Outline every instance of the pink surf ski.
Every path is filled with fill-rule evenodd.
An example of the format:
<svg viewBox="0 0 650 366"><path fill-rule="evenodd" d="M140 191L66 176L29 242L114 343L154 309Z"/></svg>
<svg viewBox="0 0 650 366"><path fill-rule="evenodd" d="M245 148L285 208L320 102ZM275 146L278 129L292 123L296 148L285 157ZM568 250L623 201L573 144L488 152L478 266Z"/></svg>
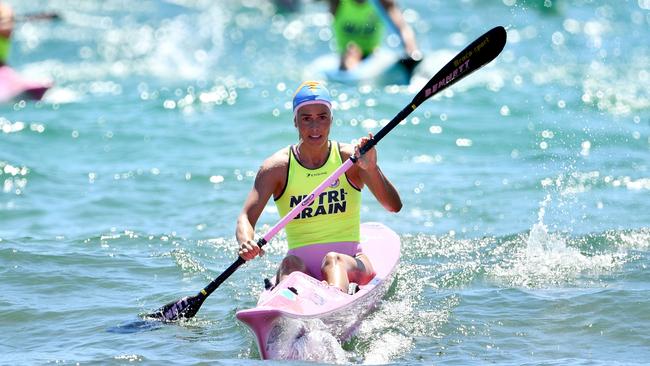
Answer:
<svg viewBox="0 0 650 366"><path fill-rule="evenodd" d="M368 284L361 286L359 291L353 295L345 294L338 289L324 284L320 281L300 272L294 272L272 290L263 291L255 308L236 312L236 318L246 324L255 336L261 357L265 359L274 358L278 356L273 350L273 346L278 340L276 339L289 322L318 320L337 340L343 341L350 337L358 325L384 295L390 286L400 257L400 240L398 235L387 227L379 223L363 223L361 227L361 244L362 250L372 262L376 275Z"/></svg>
<svg viewBox="0 0 650 366"><path fill-rule="evenodd" d="M0 103L8 102L19 99L40 100L44 94L52 85L48 82L31 81L24 78L9 66L0 66Z"/></svg>

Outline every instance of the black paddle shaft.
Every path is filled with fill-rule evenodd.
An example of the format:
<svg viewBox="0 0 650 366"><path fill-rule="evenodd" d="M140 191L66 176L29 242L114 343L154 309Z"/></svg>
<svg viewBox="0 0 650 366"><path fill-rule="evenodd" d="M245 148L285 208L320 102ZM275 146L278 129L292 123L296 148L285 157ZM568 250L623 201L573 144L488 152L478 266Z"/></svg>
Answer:
<svg viewBox="0 0 650 366"><path fill-rule="evenodd" d="M179 300L169 303L155 311L147 315L147 317L161 320L167 322L178 320L182 318L188 319L193 317L198 311L207 297L213 292L228 278L246 261L239 256L236 261L231 264L227 269L200 291L197 295L190 297L185 297ZM265 244L262 237L258 243L260 247Z"/></svg>
<svg viewBox="0 0 650 366"><path fill-rule="evenodd" d="M497 26L477 39L469 45L448 63L437 73L431 79L404 109L400 111L397 115L360 149L360 156L364 154L371 149L386 135L425 101L490 62L498 56L505 46L507 34L503 27ZM226 270L211 282L195 296L183 298L177 301L168 304L146 316L168 322L184 318L188 319L195 315L206 298L213 292L246 261L239 257ZM266 244L265 238L260 238L257 243L260 248ZM351 157L350 159L354 162L359 158Z"/></svg>

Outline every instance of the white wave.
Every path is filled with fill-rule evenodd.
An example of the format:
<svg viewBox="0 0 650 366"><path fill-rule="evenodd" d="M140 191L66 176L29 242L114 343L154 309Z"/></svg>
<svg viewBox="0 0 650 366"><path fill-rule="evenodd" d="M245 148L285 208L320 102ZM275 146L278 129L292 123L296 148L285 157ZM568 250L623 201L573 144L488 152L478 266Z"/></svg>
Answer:
<svg viewBox="0 0 650 366"><path fill-rule="evenodd" d="M269 358L281 360L301 360L333 363L340 364L347 362L347 355L337 340L332 334L328 332L326 326L318 319L312 320L286 320L277 325L271 333L273 340L268 342L267 347Z"/></svg>
<svg viewBox="0 0 650 366"><path fill-rule="evenodd" d="M559 234L549 232L548 228L543 221L547 205L551 199L548 195L541 204L538 214L538 221L532 227L526 239L524 247L517 250L493 268L492 274L498 278L506 281L509 286L532 287L536 288L563 285L574 282L584 273L600 273L613 271L623 265L626 255L623 251L591 255L584 255L578 248L567 245L567 239Z"/></svg>

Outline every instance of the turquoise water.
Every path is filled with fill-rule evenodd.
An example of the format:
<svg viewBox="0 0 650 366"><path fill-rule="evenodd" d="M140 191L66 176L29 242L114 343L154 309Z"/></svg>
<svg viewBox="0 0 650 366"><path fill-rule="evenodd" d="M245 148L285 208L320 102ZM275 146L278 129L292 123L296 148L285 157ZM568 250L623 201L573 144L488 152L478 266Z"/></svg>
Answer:
<svg viewBox="0 0 650 366"><path fill-rule="evenodd" d="M306 1L300 13L277 13L268 1L123 1L10 1L18 15L52 9L63 15L61 21L21 23L16 27L10 63L25 76L51 78L56 84L43 102L15 102L0 107L0 364L259 364L253 336L234 318L235 311L254 306L264 277L271 274L287 247L281 235L268 246L268 255L243 266L208 299L195 319L178 325L140 325L138 315L201 289L236 258L234 222L263 158L296 140L289 101L309 62L330 50L329 16L323 2ZM650 360L650 274L650 46L650 4L646 1L400 1L427 58L410 86L329 84L338 99L332 138L347 142L378 129L408 103L424 81L468 43L495 25L507 26L509 42L497 60L421 106L378 145L380 165L401 192L404 208L398 215L385 212L365 193L362 220L383 222L400 234L404 246L395 286L351 341L317 355L326 362L411 365L642 364ZM261 234L279 219L270 204L257 231Z"/></svg>

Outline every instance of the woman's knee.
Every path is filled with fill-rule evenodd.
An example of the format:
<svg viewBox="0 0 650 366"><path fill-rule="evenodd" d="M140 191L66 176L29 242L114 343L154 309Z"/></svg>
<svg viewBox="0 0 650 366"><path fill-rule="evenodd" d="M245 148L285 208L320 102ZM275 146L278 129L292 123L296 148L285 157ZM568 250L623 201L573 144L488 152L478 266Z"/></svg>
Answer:
<svg viewBox="0 0 650 366"><path fill-rule="evenodd" d="M373 267L369 260L364 256L354 257L357 263L357 267L358 271L356 272L357 278L357 282L360 284L365 284L369 282L375 275Z"/></svg>
<svg viewBox="0 0 650 366"><path fill-rule="evenodd" d="M323 268L335 265L341 261L341 254L336 252L328 252L324 257L321 266L321 268Z"/></svg>
<svg viewBox="0 0 650 366"><path fill-rule="evenodd" d="M278 277L289 275L291 273L297 271L305 273L307 271L305 263L298 257L294 255L287 255L282 261L278 270Z"/></svg>

